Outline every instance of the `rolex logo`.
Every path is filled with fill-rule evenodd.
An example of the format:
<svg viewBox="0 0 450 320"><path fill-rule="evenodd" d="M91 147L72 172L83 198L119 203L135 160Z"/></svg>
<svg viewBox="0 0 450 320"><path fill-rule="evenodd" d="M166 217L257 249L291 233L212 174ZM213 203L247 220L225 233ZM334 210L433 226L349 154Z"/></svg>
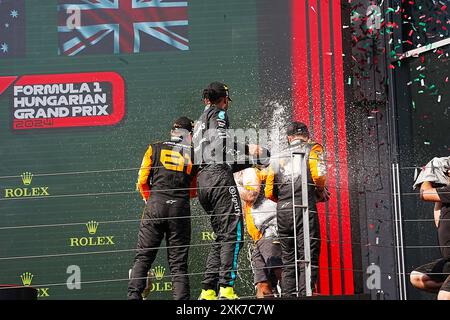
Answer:
<svg viewBox="0 0 450 320"><path fill-rule="evenodd" d="M29 172L25 172L21 175L23 183L26 186L30 185L32 181L33 177L33 174Z"/></svg>
<svg viewBox="0 0 450 320"><path fill-rule="evenodd" d="M92 235L96 233L97 231L97 230L99 223L95 221L90 221L87 223L86 224L87 229L90 235L91 233Z"/></svg>
<svg viewBox="0 0 450 320"><path fill-rule="evenodd" d="M34 275L29 272L24 272L21 276L20 274L21 281L22 279L23 286L27 286L27 287L31 285ZM49 289L50 288L44 288L41 287L37 288L37 296L38 298L42 298L49 297L50 296Z"/></svg>
<svg viewBox="0 0 450 320"><path fill-rule="evenodd" d="M32 282L33 276L34 275L29 272L24 272L26 273L23 273L20 277L24 286L30 286Z"/></svg>
<svg viewBox="0 0 450 320"><path fill-rule="evenodd" d="M22 180L23 186L16 188L4 188L4 198L12 198L33 197L39 197L50 196L49 190L49 186L27 187L31 185L33 178L33 174L30 172L25 172L20 175Z"/></svg>
<svg viewBox="0 0 450 320"><path fill-rule="evenodd" d="M151 292L166 292L171 291L173 290L172 283L171 281L161 281L164 277L165 272L165 268L161 266L157 266L151 270L151 277L156 279L156 281L150 281L151 285Z"/></svg>
<svg viewBox="0 0 450 320"><path fill-rule="evenodd" d="M203 231L202 234L202 241L214 241L216 238L216 236L214 232L207 231Z"/></svg>
<svg viewBox="0 0 450 320"><path fill-rule="evenodd" d="M163 279L165 271L165 268L161 266L156 266L156 267L152 269L152 271L156 279L157 280L159 281Z"/></svg>
<svg viewBox="0 0 450 320"><path fill-rule="evenodd" d="M79 237L72 237L69 239L70 247L103 246L115 245L114 240L114 235L96 235L99 224L98 222L91 220L85 224L88 232L90 236L86 236L78 238Z"/></svg>

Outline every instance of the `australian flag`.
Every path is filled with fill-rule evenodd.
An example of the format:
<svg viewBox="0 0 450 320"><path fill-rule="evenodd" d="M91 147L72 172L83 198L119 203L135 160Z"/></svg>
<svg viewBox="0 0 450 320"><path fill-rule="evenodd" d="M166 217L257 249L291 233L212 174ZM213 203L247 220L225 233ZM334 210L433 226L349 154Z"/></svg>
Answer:
<svg viewBox="0 0 450 320"><path fill-rule="evenodd" d="M25 56L25 0L0 0L0 59L5 58L19 58Z"/></svg>
<svg viewBox="0 0 450 320"><path fill-rule="evenodd" d="M60 55L72 56L80 54L107 54L134 53L169 50L189 50L188 29L188 1L176 0L58 0L58 17L59 51Z"/></svg>

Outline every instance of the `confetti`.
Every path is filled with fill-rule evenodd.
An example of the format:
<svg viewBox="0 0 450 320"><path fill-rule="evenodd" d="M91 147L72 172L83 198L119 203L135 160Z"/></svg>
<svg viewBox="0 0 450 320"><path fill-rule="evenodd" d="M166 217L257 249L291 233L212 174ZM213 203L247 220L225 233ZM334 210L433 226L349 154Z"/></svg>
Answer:
<svg viewBox="0 0 450 320"><path fill-rule="evenodd" d="M367 11L367 2L357 2L349 0L351 16L351 21L349 28L352 46L352 77L347 80L348 85L360 85L368 81L379 80L379 86L383 87L390 85L388 76L382 69L380 62L385 61L386 57L392 59L388 65L388 69L409 68L410 78L407 87L414 100L419 95L432 97L430 101L442 103L448 90L443 88L449 81L449 77L439 75L439 82L433 75L439 70L443 70L449 66L441 64L450 61L450 46L434 48L435 42L450 38L450 15L448 11L448 0L444 1L431 0L427 1L401 0L393 7L385 6L384 13L373 10ZM405 53L418 48L428 50L428 52L412 54L407 60L397 59ZM375 18L381 16L381 29L374 29L371 24ZM359 98L363 101L372 101L373 97L365 97L365 93L361 91ZM410 101L412 109L416 110L416 102ZM383 93L376 98L384 99ZM403 39L397 35L403 33Z"/></svg>

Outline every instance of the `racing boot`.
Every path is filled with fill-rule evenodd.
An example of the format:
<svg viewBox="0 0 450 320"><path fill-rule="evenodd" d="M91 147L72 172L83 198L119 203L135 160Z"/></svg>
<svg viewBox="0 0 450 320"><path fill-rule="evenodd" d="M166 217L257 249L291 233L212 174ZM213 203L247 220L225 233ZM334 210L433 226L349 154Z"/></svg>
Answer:
<svg viewBox="0 0 450 320"><path fill-rule="evenodd" d="M217 300L217 296L215 291L212 289L207 289L209 290L202 289L201 293L198 299L199 300Z"/></svg>
<svg viewBox="0 0 450 320"><path fill-rule="evenodd" d="M240 298L235 294L234 289L233 287L220 287L219 296L219 300L236 300Z"/></svg>
<svg viewBox="0 0 450 320"><path fill-rule="evenodd" d="M270 285L267 281L263 281L256 284L256 297L259 299L269 298L273 298L274 296L273 291Z"/></svg>

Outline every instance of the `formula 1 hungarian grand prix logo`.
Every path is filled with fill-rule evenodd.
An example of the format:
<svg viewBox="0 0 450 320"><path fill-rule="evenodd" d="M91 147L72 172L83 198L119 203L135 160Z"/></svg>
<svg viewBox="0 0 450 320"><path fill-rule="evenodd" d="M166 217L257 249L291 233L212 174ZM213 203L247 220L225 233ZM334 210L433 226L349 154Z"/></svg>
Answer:
<svg viewBox="0 0 450 320"><path fill-rule="evenodd" d="M116 72L98 72L95 73L55 74L41 75L32 75L0 77L0 95L12 85L10 105L11 103L12 126L13 130L46 129L70 127L110 126L118 124L123 118L125 114L125 86L123 78Z"/></svg>

